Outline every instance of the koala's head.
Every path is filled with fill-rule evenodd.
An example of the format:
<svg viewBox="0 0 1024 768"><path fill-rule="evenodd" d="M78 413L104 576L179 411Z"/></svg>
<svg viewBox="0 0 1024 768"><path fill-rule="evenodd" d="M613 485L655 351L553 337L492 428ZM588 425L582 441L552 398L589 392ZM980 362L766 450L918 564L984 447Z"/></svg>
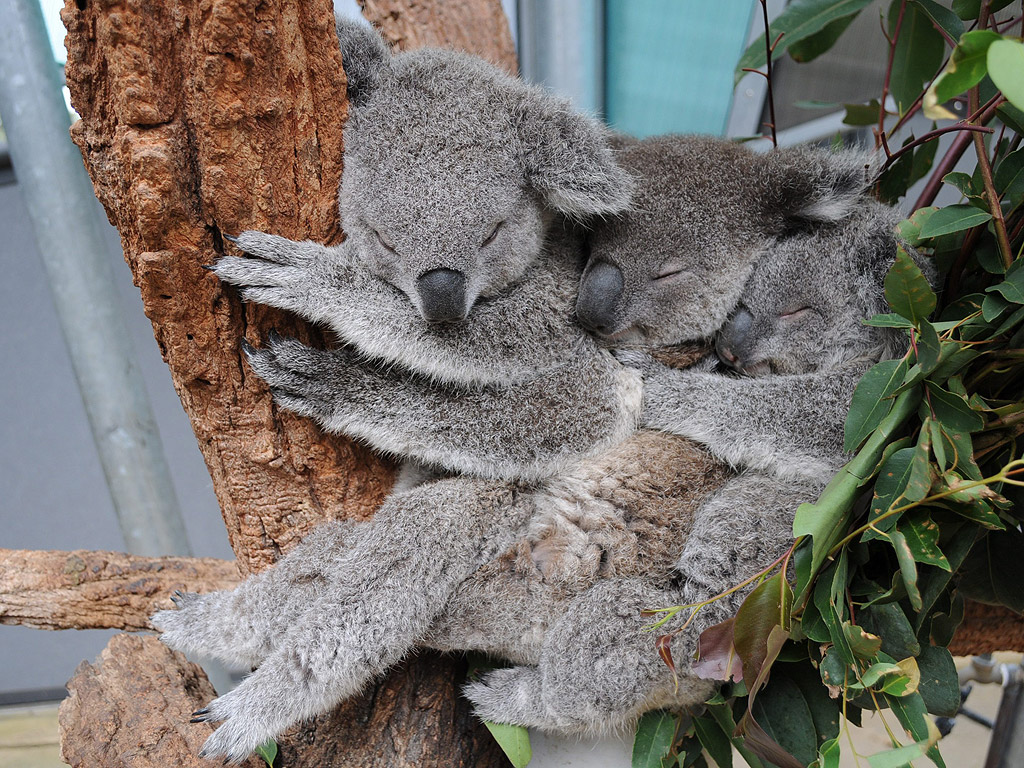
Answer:
<svg viewBox="0 0 1024 768"><path fill-rule="evenodd" d="M726 321L761 254L778 237L807 223L843 220L860 202L876 167L869 156L858 152L834 153L811 149L783 149L757 155L740 144L706 137L668 136L623 145L616 158L638 180L629 212L600 222L591 234L589 259L581 281L576 316L592 332L617 344L632 343L657 346L710 337Z"/></svg>
<svg viewBox="0 0 1024 768"><path fill-rule="evenodd" d="M716 349L722 362L747 375L808 373L860 358L875 360L892 355L899 342L899 332L865 326L861 320L886 310L883 285L885 276L895 259L898 242L895 227L901 216L894 209L873 201L865 201L846 219L838 223L809 225L806 229L781 238L759 259L734 311L716 337Z"/></svg>
<svg viewBox="0 0 1024 768"><path fill-rule="evenodd" d="M618 212L628 205L632 180L615 164L605 128L540 89L529 86L476 57L450 51L427 49L393 55L375 30L339 18L337 27L348 84L350 117L344 131L345 163L339 198L343 226L370 270L405 293L428 322L463 321L477 300L500 293L518 279L541 251L547 222L552 212L579 219Z"/></svg>

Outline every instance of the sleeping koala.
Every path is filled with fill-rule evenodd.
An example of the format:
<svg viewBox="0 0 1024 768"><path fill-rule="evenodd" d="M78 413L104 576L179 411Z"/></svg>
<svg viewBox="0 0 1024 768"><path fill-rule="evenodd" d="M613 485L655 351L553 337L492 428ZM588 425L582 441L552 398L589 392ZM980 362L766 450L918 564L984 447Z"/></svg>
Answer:
<svg viewBox="0 0 1024 768"><path fill-rule="evenodd" d="M204 745L204 754L240 759L268 737L347 698L418 645L488 651L517 663L475 683L466 690L482 718L568 732L601 730L626 724L648 708L698 704L713 685L684 674L677 688L655 652L640 610L681 601L673 570L697 508L724 480L723 470L690 441L651 431L633 432L641 404L640 379L576 326L572 314L579 263L577 234L561 216L602 212L590 191L600 162L545 162L552 146L530 147L530 133L520 132L531 90L458 53L422 52L391 57L371 32L338 26L354 103L342 190L346 243L330 248L251 231L236 241L251 258L225 257L215 266L218 277L241 288L244 296L328 325L348 347L319 351L282 339L248 352L253 369L270 384L278 403L385 451L454 474L391 495L370 523L325 525L276 565L230 592L180 596L180 610L159 612L153 620L171 646L259 668L238 687L196 714L198 720L225 721ZM514 145L519 187L487 187L482 180L489 165L464 146L465 121L445 122L460 93L487 95L496 82L508 86L504 109L505 140L473 148L506 155ZM569 147L599 160L608 158L598 131L591 146L560 126L581 122L544 95L549 110L536 128L543 144ZM452 207L450 223L426 219L422 235L402 207L430 197ZM458 208L498 209L512 198L525 202L489 231L490 216ZM680 660L693 654L693 636L682 636L672 650ZM371 108L394 101L402 120ZM416 169L398 183L399 156ZM388 184L373 182L374 172L390 175ZM429 139L417 144L420 123ZM446 269L435 281L419 278Z"/></svg>
<svg viewBox="0 0 1024 768"><path fill-rule="evenodd" d="M899 331L868 327L860 321L885 310L883 279L895 258L897 242L895 226L901 217L895 210L865 197L840 222L809 224L776 240L758 259L728 319L714 339L718 356L734 375L706 370L675 371L647 360L633 351L619 355L644 369L644 425L694 439L739 472L698 511L678 566L682 578L684 603L696 603L721 592L724 584L737 584L778 558L789 544L793 514L800 503L814 501L847 458L843 452L843 426L855 385L867 369L879 360L901 355L907 342ZM702 626L733 616L744 594L740 591L703 609Z"/></svg>

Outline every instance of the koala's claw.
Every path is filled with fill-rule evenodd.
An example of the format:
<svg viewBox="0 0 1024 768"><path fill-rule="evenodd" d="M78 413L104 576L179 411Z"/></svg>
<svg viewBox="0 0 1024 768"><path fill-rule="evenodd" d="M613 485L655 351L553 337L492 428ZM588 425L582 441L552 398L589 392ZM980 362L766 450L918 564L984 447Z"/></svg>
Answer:
<svg viewBox="0 0 1024 768"><path fill-rule="evenodd" d="M238 240L238 236L232 235L222 231L221 233L221 237L226 240L232 243L237 244Z"/></svg>
<svg viewBox="0 0 1024 768"><path fill-rule="evenodd" d="M209 710L208 708L203 708L193 712L191 717L189 721L191 723L196 723L207 722L208 718Z"/></svg>

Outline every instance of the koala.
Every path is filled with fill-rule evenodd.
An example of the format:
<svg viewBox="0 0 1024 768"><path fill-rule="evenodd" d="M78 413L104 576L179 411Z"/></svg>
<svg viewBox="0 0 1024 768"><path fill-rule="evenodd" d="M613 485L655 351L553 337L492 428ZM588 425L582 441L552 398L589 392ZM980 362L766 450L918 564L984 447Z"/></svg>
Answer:
<svg viewBox="0 0 1024 768"><path fill-rule="evenodd" d="M545 235L554 214L580 220L625 211L633 183L614 161L609 132L596 121L573 110L568 103L508 75L479 58L446 50L424 49L392 55L379 35L339 16L337 30L347 77L350 112L344 131L346 158L338 197L344 229L371 272L406 295L425 321L434 323L462 321L478 302L489 300L517 281L542 250Z"/></svg>
<svg viewBox="0 0 1024 768"><path fill-rule="evenodd" d="M710 336L722 327L748 281L755 264L776 239L809 223L840 221L862 201L865 188L874 174L876 161L859 152L834 153L810 148L787 148L759 155L736 143L711 137L663 136L620 145L616 158L637 181L631 209L623 215L606 217L595 226L589 241L590 254L580 285L576 309L580 324L611 345L652 347Z"/></svg>
<svg viewBox="0 0 1024 768"><path fill-rule="evenodd" d="M843 451L843 425L856 384L867 369L880 360L903 354L907 340L897 331L866 326L861 320L886 310L882 282L896 255L898 212L864 196L839 222L809 223L778 238L758 257L733 309L714 339L717 355L726 370L674 370L627 353L644 371L644 404L641 420L644 425L693 439L739 472L698 510L678 565L684 603L697 603L750 576L782 554L789 542L793 514L800 503L814 501L847 458ZM702 625L733 616L744 594L740 591L703 609Z"/></svg>
<svg viewBox="0 0 1024 768"><path fill-rule="evenodd" d="M573 733L621 726L651 707L700 703L713 684L688 677L677 687L653 650L641 609L676 602L672 570L693 510L722 481L724 469L694 443L674 436L635 430L642 400L640 378L576 325L573 310L581 260L575 220L623 209L632 182L615 164L602 130L550 97L460 53L431 51L391 55L373 32L340 22L338 28L352 101L339 203L348 239L333 248L252 231L227 239L248 256L226 255L213 267L218 278L241 289L243 298L286 309L332 329L344 346L322 351L273 336L261 349L247 348L251 368L268 383L278 403L394 456L423 465L437 478L393 493L369 523L323 525L273 568L229 592L176 596L177 609L158 612L152 620L169 646L257 669L237 687L195 714L195 720L221 721L202 754L240 760L270 736L345 699L419 645L495 653L518 664L486 675L467 691L481 717Z"/></svg>

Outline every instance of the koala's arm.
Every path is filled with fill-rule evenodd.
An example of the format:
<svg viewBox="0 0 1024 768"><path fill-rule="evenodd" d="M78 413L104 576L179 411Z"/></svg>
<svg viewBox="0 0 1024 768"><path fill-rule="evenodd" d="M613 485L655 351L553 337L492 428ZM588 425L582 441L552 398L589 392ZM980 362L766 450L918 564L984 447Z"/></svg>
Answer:
<svg viewBox="0 0 1024 768"><path fill-rule="evenodd" d="M691 605L705 601L746 580L766 567L785 552L792 542L792 520L798 505L817 500L826 483L806 480L782 480L776 476L754 471L747 471L729 481L698 510L678 564L683 590L682 603ZM706 628L732 617L751 590L753 585L701 607L690 634L695 637Z"/></svg>
<svg viewBox="0 0 1024 768"><path fill-rule="evenodd" d="M386 368L365 359L351 348L318 351L293 340L272 338L264 349L247 348L251 368L269 384L279 405L316 420L327 430L363 439L376 449L447 470L494 478L535 480L553 474L565 463L624 439L634 431L640 404L640 382L635 373L619 365L606 353L575 358L539 376L507 385L461 386L438 383L395 367Z"/></svg>
<svg viewBox="0 0 1024 768"><path fill-rule="evenodd" d="M219 278L242 289L243 298L294 312L309 321L326 324L345 341L354 345L370 357L397 364L443 381L476 384L510 381L540 373L595 345L573 325L570 307L576 276L534 267L506 293L478 303L467 323L426 324L402 292L368 272L347 242L333 248L308 241L301 242L250 230L234 240L238 247L252 258L223 256L212 269Z"/></svg>
<svg viewBox="0 0 1024 768"><path fill-rule="evenodd" d="M224 721L203 746L203 757L225 756L239 762L259 744L302 719L326 712L340 701L359 692L372 679L409 653L444 607L458 584L483 563L508 546L524 523L529 509L514 485L459 477L440 480L390 497L361 535L319 571L325 580L305 611L276 639L257 670L232 691L208 704L196 717L211 722ZM252 622L251 613L275 612L292 600L279 589L282 583L266 578L237 601L222 600L224 612L210 624L215 629L237 622L243 629ZM204 653L219 650L216 641L209 648L197 642L211 643L203 615L191 616L192 607L186 602L180 622L194 630L164 637L172 647Z"/></svg>
<svg viewBox="0 0 1024 768"><path fill-rule="evenodd" d="M784 478L827 478L842 464L843 426L855 386L864 369L855 365L839 369L796 375L768 375L757 377L732 377L716 373L688 370L678 371L656 364L646 364L644 368L644 403L641 418L641 425L693 439L705 445L717 457L735 467L763 470Z"/></svg>

